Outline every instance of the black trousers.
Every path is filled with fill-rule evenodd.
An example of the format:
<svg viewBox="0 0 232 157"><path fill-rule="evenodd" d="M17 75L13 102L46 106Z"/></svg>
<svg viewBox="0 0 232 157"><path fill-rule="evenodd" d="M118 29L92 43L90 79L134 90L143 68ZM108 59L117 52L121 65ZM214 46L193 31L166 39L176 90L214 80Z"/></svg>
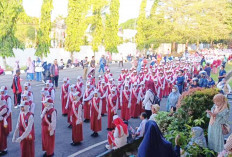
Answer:
<svg viewBox="0 0 232 157"><path fill-rule="evenodd" d="M145 111L147 115L147 119L149 119L152 114L151 110L145 110Z"/></svg>
<svg viewBox="0 0 232 157"><path fill-rule="evenodd" d="M55 77L51 77L52 82L55 87L58 87L58 82L59 76L53 76Z"/></svg>
<svg viewBox="0 0 232 157"><path fill-rule="evenodd" d="M21 99L21 93L16 94L15 92L14 97L14 106L20 105Z"/></svg>

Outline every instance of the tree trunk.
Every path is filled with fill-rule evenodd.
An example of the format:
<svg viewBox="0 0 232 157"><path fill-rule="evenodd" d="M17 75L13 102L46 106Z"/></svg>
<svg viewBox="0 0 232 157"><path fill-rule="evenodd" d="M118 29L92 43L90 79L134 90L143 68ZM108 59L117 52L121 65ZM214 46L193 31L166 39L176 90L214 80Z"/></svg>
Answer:
<svg viewBox="0 0 232 157"><path fill-rule="evenodd" d="M197 47L196 48L198 52L199 49L199 40L198 39L196 45Z"/></svg>
<svg viewBox="0 0 232 157"><path fill-rule="evenodd" d="M187 50L188 52L188 40L186 40L185 47L185 52Z"/></svg>
<svg viewBox="0 0 232 157"><path fill-rule="evenodd" d="M210 47L213 48L214 47L213 44L214 44L212 39L210 42Z"/></svg>
<svg viewBox="0 0 232 157"><path fill-rule="evenodd" d="M71 58L72 63L74 61L73 52L72 51L70 56Z"/></svg>
<svg viewBox="0 0 232 157"><path fill-rule="evenodd" d="M174 41L172 44L171 53L177 52L176 51L176 43Z"/></svg>

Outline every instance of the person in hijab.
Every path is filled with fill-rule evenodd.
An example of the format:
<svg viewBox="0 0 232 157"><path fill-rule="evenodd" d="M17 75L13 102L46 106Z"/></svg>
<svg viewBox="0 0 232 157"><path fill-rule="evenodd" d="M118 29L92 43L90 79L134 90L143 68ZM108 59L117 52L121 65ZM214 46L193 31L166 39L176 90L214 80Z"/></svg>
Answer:
<svg viewBox="0 0 232 157"><path fill-rule="evenodd" d="M225 145L224 146L224 150L223 151L219 153L218 157L228 157L232 156L232 133L228 138Z"/></svg>
<svg viewBox="0 0 232 157"><path fill-rule="evenodd" d="M200 127L192 127L191 131L192 133L192 137L189 143L187 144L190 146L194 145L195 144L203 148L207 148L206 140L204 134L204 130Z"/></svg>
<svg viewBox="0 0 232 157"><path fill-rule="evenodd" d="M30 81L34 80L34 76L35 68L34 63L31 59L31 57L29 57L27 63L27 80Z"/></svg>
<svg viewBox="0 0 232 157"><path fill-rule="evenodd" d="M207 75L205 71L201 71L200 73L200 77L199 86L203 88L207 88L208 83L208 79L207 81L206 75Z"/></svg>
<svg viewBox="0 0 232 157"><path fill-rule="evenodd" d="M208 80L208 88L211 88L215 86L215 82L212 77L209 77Z"/></svg>
<svg viewBox="0 0 232 157"><path fill-rule="evenodd" d="M190 87L191 89L194 88L200 87L199 86L199 81L197 77L196 77L192 79L192 83Z"/></svg>
<svg viewBox="0 0 232 157"><path fill-rule="evenodd" d="M205 111L207 112L207 117L211 119L210 120L208 128L208 147L216 152L220 152L223 150L224 142L224 136L222 130L222 125L224 124L228 124L229 115L230 115L228 107L228 103L224 95L220 94L218 94L214 96L213 100L214 104L212 108L211 107L211 111L209 110Z"/></svg>
<svg viewBox="0 0 232 157"><path fill-rule="evenodd" d="M175 107L176 107L176 105L180 96L179 90L177 85L175 85L174 87L173 85L172 92L169 94L166 107L166 111L169 112L172 106Z"/></svg>
<svg viewBox="0 0 232 157"><path fill-rule="evenodd" d="M175 154L171 143L166 140L165 139L162 134L156 122L154 121L149 120L146 124L145 127L145 133L144 138L140 145L138 149L138 157L175 157Z"/></svg>
<svg viewBox="0 0 232 157"><path fill-rule="evenodd" d="M177 85L179 90L179 93L182 94L184 87L184 83L185 79L183 75L183 72L185 71L181 70L180 70L177 77L176 82Z"/></svg>
<svg viewBox="0 0 232 157"><path fill-rule="evenodd" d="M227 83L225 78L223 79L222 80L222 81L217 84L217 88L219 89L222 94L227 95L227 94L231 93L231 88L229 84Z"/></svg>
<svg viewBox="0 0 232 157"><path fill-rule="evenodd" d="M42 71L43 73L42 63L39 57L37 57L35 64L36 79L36 81L41 82L42 80Z"/></svg>
<svg viewBox="0 0 232 157"><path fill-rule="evenodd" d="M110 132L109 131L107 137L108 139L108 143L110 143L106 145L106 148L109 149L116 149L121 147L127 144L128 131L128 127L127 126L123 121L118 115L114 115L113 118L113 122L115 126L115 130L114 130Z"/></svg>

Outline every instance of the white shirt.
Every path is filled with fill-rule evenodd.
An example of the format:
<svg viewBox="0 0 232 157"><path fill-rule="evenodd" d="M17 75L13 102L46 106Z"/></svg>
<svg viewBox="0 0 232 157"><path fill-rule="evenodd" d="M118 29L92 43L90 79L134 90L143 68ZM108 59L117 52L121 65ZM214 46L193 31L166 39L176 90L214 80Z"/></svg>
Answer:
<svg viewBox="0 0 232 157"><path fill-rule="evenodd" d="M136 132L137 133L139 133L139 136L137 137L143 137L144 135L145 130L145 126L147 122L147 119L146 119L142 120L142 121L139 126Z"/></svg>
<svg viewBox="0 0 232 157"><path fill-rule="evenodd" d="M143 106L145 106L145 110L151 110L151 105L153 105L151 101L153 101L154 97L153 93L149 90L147 90L145 96L145 97L143 101Z"/></svg>

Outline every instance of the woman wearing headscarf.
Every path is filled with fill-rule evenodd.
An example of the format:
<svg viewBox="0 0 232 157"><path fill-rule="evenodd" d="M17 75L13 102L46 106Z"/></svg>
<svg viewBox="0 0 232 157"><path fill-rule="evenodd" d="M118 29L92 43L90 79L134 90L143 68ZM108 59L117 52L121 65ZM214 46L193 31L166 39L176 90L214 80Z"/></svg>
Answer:
<svg viewBox="0 0 232 157"><path fill-rule="evenodd" d="M228 138L225 145L224 146L224 150L217 156L220 157L228 157L232 156L232 133Z"/></svg>
<svg viewBox="0 0 232 157"><path fill-rule="evenodd" d="M192 127L191 132L192 130L192 137L189 143L187 144L190 146L194 145L195 144L203 148L207 148L206 140L204 134L204 130L200 127Z"/></svg>
<svg viewBox="0 0 232 157"><path fill-rule="evenodd" d="M144 102L142 102L145 109L146 115L147 113L147 118L149 119L152 113L151 111L151 107L154 103L155 105L155 99L154 101L155 97L155 92L156 94L155 87L153 81L147 81L146 84L146 89L147 89L144 100L142 101Z"/></svg>
<svg viewBox="0 0 232 157"><path fill-rule="evenodd" d="M36 79L36 81L37 81L41 82L42 80L42 75L43 69L41 61L39 57L37 57L35 64Z"/></svg>
<svg viewBox="0 0 232 157"><path fill-rule="evenodd" d="M110 132L108 132L108 137L107 135L109 145L106 145L107 150L108 149L112 149L112 148L116 149L121 147L127 144L128 130L127 126L118 115L114 115L113 118L113 122L115 126L115 130L114 130Z"/></svg>
<svg viewBox="0 0 232 157"><path fill-rule="evenodd" d="M176 105L180 96L179 90L177 85L175 85L174 87L173 85L172 92L169 94L166 107L166 111L169 112L172 106L175 107L176 107Z"/></svg>
<svg viewBox="0 0 232 157"><path fill-rule="evenodd" d="M145 128L145 133L144 138L140 145L138 149L138 157L175 157L175 154L172 147L172 144L166 140L165 139L160 131L158 126L155 121L152 121L150 120L146 123Z"/></svg>
<svg viewBox="0 0 232 157"><path fill-rule="evenodd" d="M34 80L34 73L35 71L34 62L32 62L30 57L29 56L27 63L27 80L30 81Z"/></svg>
<svg viewBox="0 0 232 157"><path fill-rule="evenodd" d="M207 117L211 118L210 119L209 125L208 128L208 147L216 152L220 152L223 150L224 142L224 137L222 129L222 126L228 124L228 120L230 113L229 113L227 101L224 95L220 94L218 94L214 96L213 100L214 104L212 108L211 107L211 111L207 110Z"/></svg>

